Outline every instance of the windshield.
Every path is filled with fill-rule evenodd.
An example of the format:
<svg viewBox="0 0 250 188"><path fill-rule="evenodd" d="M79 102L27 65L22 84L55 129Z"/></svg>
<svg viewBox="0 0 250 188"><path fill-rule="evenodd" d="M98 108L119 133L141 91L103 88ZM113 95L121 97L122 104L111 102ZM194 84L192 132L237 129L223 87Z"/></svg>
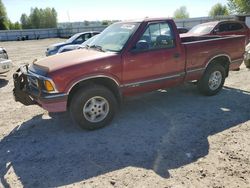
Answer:
<svg viewBox="0 0 250 188"><path fill-rule="evenodd" d="M103 51L107 51L120 52L123 48L126 43L132 34L135 32L139 25L139 23L117 23L113 24L107 28L102 32L89 44L87 45L91 48L92 47L97 47Z"/></svg>
<svg viewBox="0 0 250 188"><path fill-rule="evenodd" d="M213 25L198 25L194 27L187 33L200 34L208 34L212 31L215 26Z"/></svg>
<svg viewBox="0 0 250 188"><path fill-rule="evenodd" d="M86 46L88 45L89 47L89 44L100 34L98 34L94 36L89 39L81 44L81 45L85 47Z"/></svg>
<svg viewBox="0 0 250 188"><path fill-rule="evenodd" d="M76 34L74 35L67 40L66 43L71 43L81 35L82 34Z"/></svg>

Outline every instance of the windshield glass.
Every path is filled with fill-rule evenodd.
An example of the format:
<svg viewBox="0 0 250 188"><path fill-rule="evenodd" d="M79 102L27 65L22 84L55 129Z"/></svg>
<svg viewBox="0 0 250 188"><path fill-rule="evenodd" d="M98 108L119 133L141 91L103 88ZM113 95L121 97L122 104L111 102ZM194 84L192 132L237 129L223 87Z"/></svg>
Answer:
<svg viewBox="0 0 250 188"><path fill-rule="evenodd" d="M200 34L208 34L212 31L215 26L213 25L198 25L194 27L187 33Z"/></svg>
<svg viewBox="0 0 250 188"><path fill-rule="evenodd" d="M71 43L80 36L80 34L76 34L71 37L65 42L70 43Z"/></svg>
<svg viewBox="0 0 250 188"><path fill-rule="evenodd" d="M107 28L96 37L89 45L90 49L92 47L97 47L102 49L102 51L107 51L120 52L123 48L126 43L134 31L138 28L139 24L140 23L117 23L113 24Z"/></svg>
<svg viewBox="0 0 250 188"><path fill-rule="evenodd" d="M89 44L99 35L96 35L92 37L86 41L81 44L81 45L85 47L86 46L88 45L89 47Z"/></svg>

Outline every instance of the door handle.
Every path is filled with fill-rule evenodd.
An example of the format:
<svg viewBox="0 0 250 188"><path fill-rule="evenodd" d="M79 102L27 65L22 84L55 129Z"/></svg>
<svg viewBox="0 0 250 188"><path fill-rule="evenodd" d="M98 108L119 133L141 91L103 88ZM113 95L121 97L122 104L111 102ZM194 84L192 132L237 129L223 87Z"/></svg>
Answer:
<svg viewBox="0 0 250 188"><path fill-rule="evenodd" d="M180 54L178 53L176 53L172 56L176 59L178 59L180 56Z"/></svg>

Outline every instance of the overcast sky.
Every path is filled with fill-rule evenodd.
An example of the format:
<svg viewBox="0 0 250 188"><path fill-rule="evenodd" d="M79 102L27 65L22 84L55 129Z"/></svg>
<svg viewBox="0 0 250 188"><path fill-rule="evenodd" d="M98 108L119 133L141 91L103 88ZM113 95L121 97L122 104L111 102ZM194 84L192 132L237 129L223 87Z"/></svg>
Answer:
<svg viewBox="0 0 250 188"><path fill-rule="evenodd" d="M58 21L61 22L73 21L94 20L106 20L104 19L113 20L119 20L139 18L150 17L172 17L175 10L181 6L186 6L191 18L192 17L200 17L207 16L212 6L217 3L227 4L227 0L159 0L92 0L25 0L2 0L7 10L8 16L12 22L19 21L22 13L30 14L30 7L36 7L40 8L53 7L57 10L58 14Z"/></svg>

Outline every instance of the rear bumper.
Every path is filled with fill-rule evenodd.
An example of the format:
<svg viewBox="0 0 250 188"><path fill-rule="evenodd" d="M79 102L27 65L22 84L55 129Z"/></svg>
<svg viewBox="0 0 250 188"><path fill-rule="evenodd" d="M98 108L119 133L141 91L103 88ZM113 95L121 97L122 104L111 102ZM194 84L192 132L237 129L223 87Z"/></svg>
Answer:
<svg viewBox="0 0 250 188"><path fill-rule="evenodd" d="M14 86L13 93L15 101L19 102L27 106L30 105L38 105L50 112L63 112L67 110L67 103L68 95L63 93L52 93L54 94L45 93L40 87L36 88L33 88L29 82L29 81L28 77L33 76L24 71L23 70L23 69L27 69L27 65L26 68L21 68L16 71L13 76L14 82Z"/></svg>

